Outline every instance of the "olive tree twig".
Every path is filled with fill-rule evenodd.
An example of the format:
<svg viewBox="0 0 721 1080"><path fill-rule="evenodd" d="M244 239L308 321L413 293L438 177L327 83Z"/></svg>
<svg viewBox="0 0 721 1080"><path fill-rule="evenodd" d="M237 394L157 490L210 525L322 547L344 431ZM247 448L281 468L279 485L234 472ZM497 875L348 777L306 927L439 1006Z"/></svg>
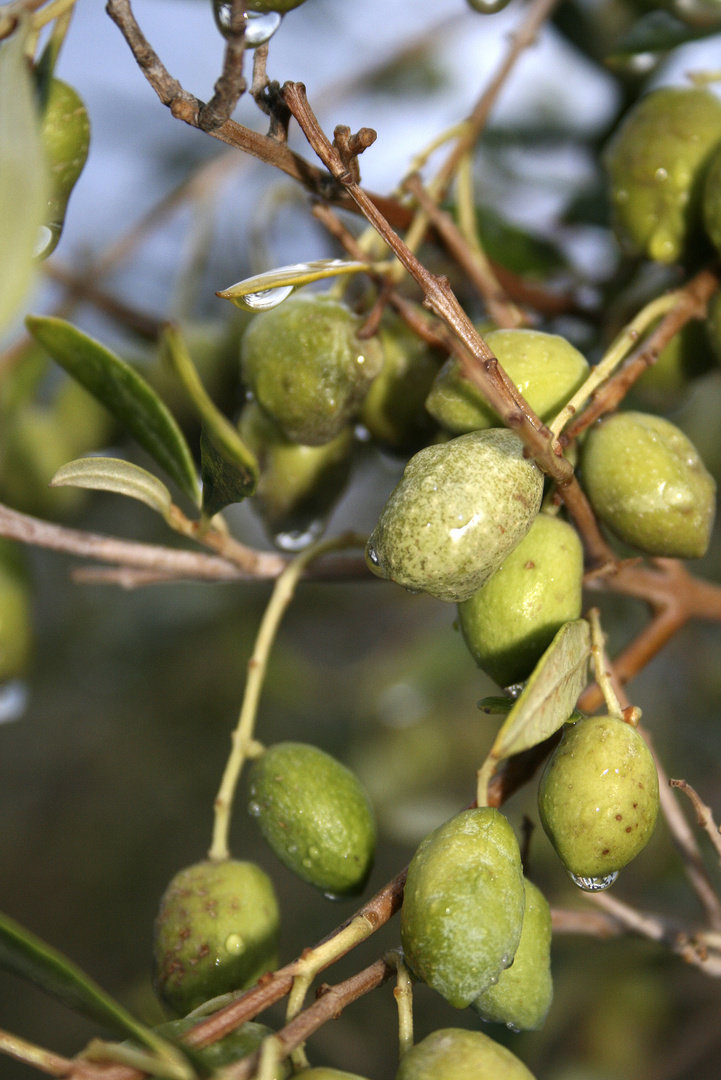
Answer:
<svg viewBox="0 0 721 1080"><path fill-rule="evenodd" d="M703 802L693 787L684 780L678 779L669 779L670 787L683 791L689 798L696 812L698 825L706 831L717 853L721 858L721 834L713 818L711 808Z"/></svg>

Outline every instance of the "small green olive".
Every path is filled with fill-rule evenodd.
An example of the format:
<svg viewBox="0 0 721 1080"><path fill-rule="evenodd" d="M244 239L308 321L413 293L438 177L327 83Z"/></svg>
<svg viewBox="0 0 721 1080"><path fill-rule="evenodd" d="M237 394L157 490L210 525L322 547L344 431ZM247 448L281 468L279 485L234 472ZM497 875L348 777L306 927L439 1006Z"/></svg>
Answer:
<svg viewBox="0 0 721 1080"><path fill-rule="evenodd" d="M633 397L653 408L677 407L680 393L686 388L691 380L704 374L715 366L715 358L709 332L706 326L698 320L692 320L683 327L664 348L658 356L655 363L645 371L633 386Z"/></svg>
<svg viewBox="0 0 721 1080"><path fill-rule="evenodd" d="M13 542L0 538L0 682L22 675L27 666L32 644L32 630L29 589L22 554Z"/></svg>
<svg viewBox="0 0 721 1080"><path fill-rule="evenodd" d="M511 965L520 940L525 900L522 870L517 840L506 818L495 809L484 807L461 812L432 833L421 843L409 866L401 918L401 937L406 960L414 973L456 1007L464 1008L497 979L503 969Z"/></svg>
<svg viewBox="0 0 721 1080"><path fill-rule="evenodd" d="M436 426L425 408L425 401L439 369L442 355L422 341L397 318L382 325L379 335L384 354L383 369L373 382L361 408L359 419L376 441L389 451L401 454L413 453L430 441Z"/></svg>
<svg viewBox="0 0 721 1080"><path fill-rule="evenodd" d="M32 405L19 410L6 420L0 431L0 500L22 512L53 518L71 516L84 503L86 494L79 489L67 487L53 488L48 487L49 482L60 467L78 456L72 431L60 422L50 407Z"/></svg>
<svg viewBox="0 0 721 1080"><path fill-rule="evenodd" d="M582 483L597 515L620 539L648 553L660 556L687 558L701 557L707 551L715 510L715 483L690 440L669 420L648 414L629 411L612 415L590 430L584 444L582 458Z"/></svg>
<svg viewBox="0 0 721 1080"><path fill-rule="evenodd" d="M704 186L703 203L704 220L707 232L717 251L721 252L721 145L711 157Z"/></svg>
<svg viewBox="0 0 721 1080"><path fill-rule="evenodd" d="M357 1074L353 1074L332 1068L324 1067L315 1067L308 1069L304 1069L297 1075L303 1078L303 1080L366 1080Z"/></svg>
<svg viewBox="0 0 721 1080"><path fill-rule="evenodd" d="M313 745L285 742L270 747L254 762L250 776L250 813L257 819L261 832L279 859L302 879L320 889L331 899L358 894L365 885L373 864L376 835L373 813L367 795L352 772L328 754Z"/></svg>
<svg viewBox="0 0 721 1080"><path fill-rule="evenodd" d="M271 879L252 862L228 860L216 862L205 861L180 871L172 880L162 898L156 922L153 952L155 989L161 999L176 1013L183 1015L213 997L252 985L262 975L276 966L279 929L279 911Z"/></svg>
<svg viewBox="0 0 721 1080"><path fill-rule="evenodd" d="M320 446L305 446L289 440L255 402L249 402L244 409L239 422L239 432L243 440L257 457L261 475L251 505L260 517L268 533L275 543L286 550L297 550L321 535L327 517L346 486L350 473L354 442L352 429L347 427L331 441Z"/></svg>
<svg viewBox="0 0 721 1080"><path fill-rule="evenodd" d="M451 1028L437 1030L409 1050L402 1059L394 1080L534 1080L533 1075L513 1053L481 1032Z"/></svg>
<svg viewBox="0 0 721 1080"><path fill-rule="evenodd" d="M39 254L45 259L54 249L60 237L69 198L87 160L90 140L90 126L87 111L82 100L73 87L56 78L52 77L41 121L41 138L49 172L50 191L48 205L45 244Z"/></svg>
<svg viewBox="0 0 721 1080"><path fill-rule="evenodd" d="M481 994L471 1005L485 1021L503 1023L516 1030L538 1030L543 1024L553 999L553 986L550 967L551 917L549 905L540 890L525 878L525 907L520 941L512 965L501 973L497 982Z"/></svg>
<svg viewBox="0 0 721 1080"><path fill-rule="evenodd" d="M587 377L589 366L582 354L560 335L525 329L485 331L485 340L510 378L535 412L545 421L556 415ZM437 377L426 402L426 407L444 428L456 434L502 425L501 420L476 387L462 376L459 361L452 357L444 365Z"/></svg>
<svg viewBox="0 0 721 1080"><path fill-rule="evenodd" d="M306 445L321 445L336 438L358 411L372 381L382 368L383 358L381 346L376 339L360 340L356 335L362 321L341 303L326 295L311 294L292 297L276 308L258 315L252 320L242 339L241 355L243 376L258 403L277 424L288 439Z"/></svg>
<svg viewBox="0 0 721 1080"><path fill-rule="evenodd" d="M582 602L583 548L575 528L556 517L539 514L527 534L485 585L468 600L458 605L459 622L466 643L477 664L502 686L508 686L525 680L562 625L580 616Z"/></svg>
<svg viewBox="0 0 721 1080"><path fill-rule="evenodd" d="M619 241L630 253L645 255L658 262L673 263L686 256L702 240L702 181L712 151L721 140L721 101L706 89L665 87L646 94L630 111L607 147L604 159L610 178L614 216L613 225Z"/></svg>
<svg viewBox="0 0 721 1080"><path fill-rule="evenodd" d="M528 531L540 508L543 484L542 475L535 464L524 457L521 441L509 430L496 428L464 435L442 444L426 447L409 460L401 480L388 499L366 547L366 561L373 572L411 589L422 590L446 602L460 602L472 596L491 576Z"/></svg>
<svg viewBox="0 0 721 1080"><path fill-rule="evenodd" d="M240 1060L254 1052L259 1048L265 1038L275 1033L268 1026L253 1022L247 1022L230 1034L214 1043L194 1050L194 1054L199 1058L209 1073ZM170 1021L155 1028L158 1034L175 1042L182 1042L182 1036L203 1021L205 1017L191 1017ZM283 1063L269 1080L284 1080L289 1074L289 1068Z"/></svg>
<svg viewBox="0 0 721 1080"><path fill-rule="evenodd" d="M634 728L615 716L594 716L567 727L559 744L547 763L539 785L538 803L542 824L566 869L577 878L601 879L615 873L633 859L649 841L655 825L659 803L658 779L656 766L645 742Z"/></svg>

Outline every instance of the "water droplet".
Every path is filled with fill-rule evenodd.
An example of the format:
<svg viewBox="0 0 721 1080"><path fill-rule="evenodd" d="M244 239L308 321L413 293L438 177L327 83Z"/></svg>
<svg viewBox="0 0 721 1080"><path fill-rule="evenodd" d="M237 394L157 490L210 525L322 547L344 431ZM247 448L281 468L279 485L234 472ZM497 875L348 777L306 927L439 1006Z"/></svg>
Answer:
<svg viewBox="0 0 721 1080"><path fill-rule="evenodd" d="M583 877L575 875L569 871L569 875L575 884L584 891L591 892L603 891L613 885L619 875L617 870L605 876L599 877Z"/></svg>
<svg viewBox="0 0 721 1080"><path fill-rule="evenodd" d="M483 14L492 14L503 10L511 0L466 0L470 8L477 12Z"/></svg>
<svg viewBox="0 0 721 1080"><path fill-rule="evenodd" d="M286 285L247 294L236 299L236 304L246 310L255 312L271 310L278 306L295 291L296 285Z"/></svg>
<svg viewBox="0 0 721 1080"><path fill-rule="evenodd" d="M376 551L373 545L369 542L366 548L366 553L368 561L380 569L381 563Z"/></svg>
<svg viewBox="0 0 721 1080"><path fill-rule="evenodd" d="M261 808L259 804L255 801L251 801L248 806L248 811L250 815L255 817L259 817L261 813Z"/></svg>
<svg viewBox="0 0 721 1080"><path fill-rule="evenodd" d="M289 552L298 552L306 548L316 540L323 532L326 522L322 520L316 520L304 529L283 531L273 535L273 542L279 549Z"/></svg>
<svg viewBox="0 0 721 1080"><path fill-rule="evenodd" d="M238 954L244 951L245 944L241 936L235 933L228 936L225 942L225 948L228 953Z"/></svg>
<svg viewBox="0 0 721 1080"><path fill-rule="evenodd" d="M337 902L346 899L346 898L340 895L329 892L324 892L323 894L324 898L330 901Z"/></svg>
<svg viewBox="0 0 721 1080"><path fill-rule="evenodd" d="M521 1029L512 1023L507 1021L506 1026L510 1031L516 1033L520 1033Z"/></svg>
<svg viewBox="0 0 721 1080"><path fill-rule="evenodd" d="M310 869L312 866L312 860L308 857L306 857L302 859L302 864L304 868Z"/></svg>
<svg viewBox="0 0 721 1080"><path fill-rule="evenodd" d="M244 18L246 26L245 31L245 45L250 48L255 48L269 40L280 26L283 16L276 12L263 13L259 12L246 12ZM216 25L223 36L227 36L230 28L231 12L231 4L226 0L213 0L213 8Z"/></svg>
<svg viewBox="0 0 721 1080"><path fill-rule="evenodd" d="M520 695L525 687L525 683L516 683L504 688L504 693L512 700L516 700Z"/></svg>
<svg viewBox="0 0 721 1080"><path fill-rule="evenodd" d="M417 595L421 594L422 590L420 589L413 588L406 586L405 589L406 592L412 595Z"/></svg>
<svg viewBox="0 0 721 1080"><path fill-rule="evenodd" d="M27 708L29 697L27 684L19 680L13 680L0 687L0 724L13 722L21 719Z"/></svg>
<svg viewBox="0 0 721 1080"><path fill-rule="evenodd" d="M319 858L321 853L319 849L314 846L310 846L308 854L312 861Z"/></svg>
<svg viewBox="0 0 721 1080"><path fill-rule="evenodd" d="M657 182L662 182L668 179L668 173L666 169L662 167L658 167L655 172L654 177Z"/></svg>

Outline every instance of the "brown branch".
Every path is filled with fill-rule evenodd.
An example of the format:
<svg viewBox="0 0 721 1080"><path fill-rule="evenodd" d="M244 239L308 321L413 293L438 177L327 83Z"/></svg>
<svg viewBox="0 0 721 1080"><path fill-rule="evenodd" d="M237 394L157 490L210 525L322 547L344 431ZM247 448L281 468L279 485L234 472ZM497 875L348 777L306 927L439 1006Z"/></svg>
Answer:
<svg viewBox="0 0 721 1080"><path fill-rule="evenodd" d="M657 359L661 352L671 340L692 318L704 318L709 300L719 288L720 279L717 270L703 269L680 290L678 302L641 344L627 359L617 373L598 389L585 409L568 424L561 438L565 445L578 436L600 417L615 410L636 381Z"/></svg>
<svg viewBox="0 0 721 1080"><path fill-rule="evenodd" d="M709 836L717 853L721 858L721 835L712 815L711 808L703 802L693 787L684 780L670 778L669 783L671 787L683 791L689 798L696 812L698 825L703 828Z"/></svg>
<svg viewBox="0 0 721 1080"><path fill-rule="evenodd" d="M246 25L244 0L230 0L230 14L228 24L223 30L226 41L222 72L215 85L213 98L199 110L199 128L210 133L229 119L246 87L243 70Z"/></svg>
<svg viewBox="0 0 721 1080"><path fill-rule="evenodd" d="M572 909L551 908L551 922L553 934L583 934L604 939L620 936L625 932L621 923L606 913Z"/></svg>

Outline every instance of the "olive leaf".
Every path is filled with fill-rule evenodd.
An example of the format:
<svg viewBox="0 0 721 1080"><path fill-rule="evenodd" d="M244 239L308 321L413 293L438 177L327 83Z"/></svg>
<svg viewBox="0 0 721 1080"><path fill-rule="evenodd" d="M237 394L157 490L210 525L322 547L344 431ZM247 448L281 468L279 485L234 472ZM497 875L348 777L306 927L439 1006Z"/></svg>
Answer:
<svg viewBox="0 0 721 1080"><path fill-rule="evenodd" d="M260 312L275 307L290 296L296 289L316 281L344 274L351 274L371 269L370 264L339 259L324 259L309 262L290 265L247 278L226 289L215 293L219 297L230 300L235 306L247 311Z"/></svg>
<svg viewBox="0 0 721 1080"><path fill-rule="evenodd" d="M0 967L26 978L68 1007L85 1015L103 1026L119 1034L132 1036L164 1058L167 1063L177 1066L174 1071L179 1078L188 1075L188 1070L180 1054L162 1038L138 1021L69 959L11 918L0 911Z"/></svg>
<svg viewBox="0 0 721 1080"><path fill-rule="evenodd" d="M199 505L200 495L194 462L188 445L178 425L165 405L148 383L128 364L98 342L64 320L52 317L27 316L26 325L33 336L68 373L106 407L147 452L155 459L194 504Z"/></svg>
<svg viewBox="0 0 721 1080"><path fill-rule="evenodd" d="M15 317L30 285L35 263L34 252L45 217L48 193L48 183L34 89L25 54L26 39L29 26L18 10L19 26L10 37L0 43L0 200L0 236L2 240L2 257L0 261L0 331Z"/></svg>
<svg viewBox="0 0 721 1080"><path fill-rule="evenodd" d="M690 26L678 19L669 12L657 10L648 13L638 20L616 44L611 54L606 57L606 63L612 66L623 64L631 57L648 54L656 56L667 53L677 46L719 33L720 23L700 26Z"/></svg>
<svg viewBox="0 0 721 1080"><path fill-rule="evenodd" d="M176 326L169 325L164 328L162 339L163 352L181 381L203 423L201 438L201 473L203 484L203 511L210 518L226 506L237 502L254 493L260 471L255 456L241 439L236 429L215 405L206 392L187 348L181 332Z"/></svg>
<svg viewBox="0 0 721 1080"><path fill-rule="evenodd" d="M160 514L166 521L169 517L172 500L169 490L161 480L146 470L134 464L121 459L105 457L88 457L69 462L59 469L50 482L50 487L69 486L118 493L141 501Z"/></svg>
<svg viewBox="0 0 721 1080"><path fill-rule="evenodd" d="M563 625L537 664L525 687L508 714L497 735L489 756L497 761L527 749L543 741L566 723L573 712L577 701L588 680L588 663L591 652L591 635L589 623L582 618Z"/></svg>

